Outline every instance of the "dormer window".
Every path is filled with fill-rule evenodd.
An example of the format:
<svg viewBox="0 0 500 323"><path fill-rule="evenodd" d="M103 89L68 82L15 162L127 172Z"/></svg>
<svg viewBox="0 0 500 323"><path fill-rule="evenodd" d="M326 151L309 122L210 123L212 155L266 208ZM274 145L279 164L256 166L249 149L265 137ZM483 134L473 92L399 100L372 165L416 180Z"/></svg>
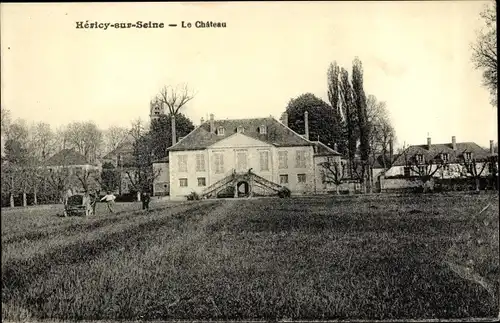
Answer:
<svg viewBox="0 0 500 323"><path fill-rule="evenodd" d="M222 127L218 127L217 131L217 135L222 136L224 135L224 128Z"/></svg>
<svg viewBox="0 0 500 323"><path fill-rule="evenodd" d="M466 160L470 160L472 157L472 153L470 152L466 152L465 151L464 156Z"/></svg>
<svg viewBox="0 0 500 323"><path fill-rule="evenodd" d="M259 128L259 133L262 134L266 134L267 132L266 126L265 125L261 125Z"/></svg>
<svg viewBox="0 0 500 323"><path fill-rule="evenodd" d="M242 126L238 126L237 129L237 133L244 133L244 127Z"/></svg>
<svg viewBox="0 0 500 323"><path fill-rule="evenodd" d="M423 161L423 156L422 154L418 154L417 153L416 158L417 163L422 163Z"/></svg>
<svg viewBox="0 0 500 323"><path fill-rule="evenodd" d="M442 153L441 156L442 161L444 162L448 162L449 160L449 154L447 153Z"/></svg>

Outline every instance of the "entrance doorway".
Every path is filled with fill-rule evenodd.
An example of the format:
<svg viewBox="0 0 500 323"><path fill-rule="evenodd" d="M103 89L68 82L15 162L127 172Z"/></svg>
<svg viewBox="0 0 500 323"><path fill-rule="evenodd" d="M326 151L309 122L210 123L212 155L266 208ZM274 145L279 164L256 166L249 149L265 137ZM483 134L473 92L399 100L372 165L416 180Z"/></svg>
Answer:
<svg viewBox="0 0 500 323"><path fill-rule="evenodd" d="M249 195L249 186L248 182L244 181L241 181L237 183L237 187L238 197L244 197Z"/></svg>

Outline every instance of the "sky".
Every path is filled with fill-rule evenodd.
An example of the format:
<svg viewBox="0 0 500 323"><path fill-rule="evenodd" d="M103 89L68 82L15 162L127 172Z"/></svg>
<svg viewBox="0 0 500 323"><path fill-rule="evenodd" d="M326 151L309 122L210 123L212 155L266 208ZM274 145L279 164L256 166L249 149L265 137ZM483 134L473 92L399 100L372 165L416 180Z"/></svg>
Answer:
<svg viewBox="0 0 500 323"><path fill-rule="evenodd" d="M183 111L197 125L201 118L213 113L217 119L273 116L278 119L290 100L308 91L327 101L327 68L334 61L351 72L353 59L357 56L363 62L365 94L374 94L380 101L385 101L397 134L398 144L424 144L429 134L433 143L450 142L453 135L459 141L473 141L487 148L490 139L497 139L497 108L490 105L488 91L481 86L481 72L474 69L470 59L470 45L482 23L479 14L486 2L480 1L437 1L377 2L349 1L345 2L315 2L167 3L101 3L1 4L0 16L1 44L1 106L11 111L12 117L50 123L54 129L70 122L93 120L99 127L120 126L129 127L133 119L149 120L149 100L165 85L187 84L196 94ZM161 29L76 29L76 22L135 22L139 20L180 25ZM181 21L194 23L200 21L226 22L226 28L180 28Z"/></svg>

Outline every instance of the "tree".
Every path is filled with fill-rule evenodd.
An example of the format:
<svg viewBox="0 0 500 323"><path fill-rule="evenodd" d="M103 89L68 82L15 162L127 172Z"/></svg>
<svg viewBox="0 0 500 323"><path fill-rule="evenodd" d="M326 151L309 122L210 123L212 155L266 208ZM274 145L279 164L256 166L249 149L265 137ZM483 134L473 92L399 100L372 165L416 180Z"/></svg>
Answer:
<svg viewBox="0 0 500 323"><path fill-rule="evenodd" d="M336 194L339 195L339 187L343 182L346 175L346 170L347 166L345 162L344 162L338 158L327 157L327 160L319 164L322 167L321 172L323 179L323 183L330 183L336 185Z"/></svg>
<svg viewBox="0 0 500 323"><path fill-rule="evenodd" d="M135 140L134 145L134 150L135 166L137 167L127 169L126 173L129 178L132 185L137 192L137 198L139 202L141 192L148 191L152 188L154 180L160 175L160 171L153 168L152 161L153 163L152 142L151 137L149 133L145 133Z"/></svg>
<svg viewBox="0 0 500 323"><path fill-rule="evenodd" d="M97 160L98 154L98 149L101 145L103 138L102 132L101 131L94 122L89 121L87 122L73 122L68 125L66 129L66 138L71 147L75 148L79 152L86 158L88 162L93 163Z"/></svg>
<svg viewBox="0 0 500 323"><path fill-rule="evenodd" d="M477 38L476 43L472 45L472 61L476 69L483 71L483 84L490 92L492 106L497 106L497 48L496 15L496 1L491 1L480 14L485 24L485 25L477 34Z"/></svg>
<svg viewBox="0 0 500 323"><path fill-rule="evenodd" d="M304 113L308 111L309 127L309 140L319 140L332 148L338 139L340 134L333 131L334 125L340 121L335 119L331 107L323 100L310 93L300 95L296 98L290 100L286 108L286 111L288 115L288 127L299 133L305 133L305 126Z"/></svg>
<svg viewBox="0 0 500 323"><path fill-rule="evenodd" d="M9 127L11 123L11 111L3 107L2 106L0 112L1 124L1 129L2 135L7 134Z"/></svg>
<svg viewBox="0 0 500 323"><path fill-rule="evenodd" d="M194 98L194 93L191 92L186 84L182 85L174 88L170 86L166 86L162 89L160 91L159 95L150 102L151 105L161 104L167 106L171 119L172 145L176 144L176 118L181 108Z"/></svg>
<svg viewBox="0 0 500 323"><path fill-rule="evenodd" d="M488 165L489 161L487 158L481 159L476 158L472 155L470 159L465 157L466 154L463 154L460 161L463 167L463 174L467 177L473 178L475 182L475 189L478 193L480 186L480 179L484 171Z"/></svg>
<svg viewBox="0 0 500 323"><path fill-rule="evenodd" d="M359 168L355 168L359 181L362 186L365 182L366 176L371 174L368 171L370 152L371 149L370 144L370 127L367 114L367 102L363 87L363 70L361 61L357 58L354 59L353 65L352 86L353 90L353 94L358 120L357 118L357 123L359 131L360 146L359 147L361 160ZM370 189L371 191L371 184Z"/></svg>
<svg viewBox="0 0 500 323"><path fill-rule="evenodd" d="M32 126L31 132L32 134L32 145L34 154L38 160L42 162L48 159L55 151L55 135L48 123L38 122Z"/></svg>
<svg viewBox="0 0 500 323"><path fill-rule="evenodd" d="M346 154L347 150L347 142L345 136L345 123L342 114L341 103L341 99L340 68L335 61L330 64L327 74L328 78L328 96L332 110L332 114L334 122L331 126L334 134L336 138L336 142L338 150L341 154Z"/></svg>
<svg viewBox="0 0 500 323"><path fill-rule="evenodd" d="M410 170L410 176L413 172L421 181L424 192L428 191L429 189L433 190L433 183L432 179L436 173L448 163L441 159L430 159L426 160L423 155L418 154L411 156L408 153L408 149L403 151L406 167Z"/></svg>
<svg viewBox="0 0 500 323"><path fill-rule="evenodd" d="M367 98L367 121L370 134L369 142L372 158L370 159L374 162L378 154L382 155L381 161L382 161L384 169L389 168L393 158L392 153L393 155L392 149L395 139L395 131L391 123L385 102L379 102L374 95L369 95Z"/></svg>
<svg viewBox="0 0 500 323"><path fill-rule="evenodd" d="M110 152L116 149L129 133L130 130L124 127L112 126L106 130L104 134L105 148L106 152Z"/></svg>
<svg viewBox="0 0 500 323"><path fill-rule="evenodd" d="M102 167L101 177L100 180L101 188L106 191L114 191L118 188L119 184L119 174L115 168L111 163L105 163Z"/></svg>
<svg viewBox="0 0 500 323"><path fill-rule="evenodd" d="M345 136L347 140L347 150L346 148L349 164L348 168L349 170L349 176L353 178L353 171L354 159L356 154L358 138L359 138L359 132L357 112L354 99L352 86L349 81L349 76L348 71L341 67L340 76L340 93L342 114L344 119Z"/></svg>
<svg viewBox="0 0 500 323"><path fill-rule="evenodd" d="M155 159L160 159L167 156L167 152L166 150L169 146L169 142L171 142L171 124L172 114L162 115L158 118L153 120L151 123L150 132L150 140L152 140L152 152ZM194 130L194 125L192 121L182 113L179 113L176 117L176 131L179 137L183 137L187 135Z"/></svg>

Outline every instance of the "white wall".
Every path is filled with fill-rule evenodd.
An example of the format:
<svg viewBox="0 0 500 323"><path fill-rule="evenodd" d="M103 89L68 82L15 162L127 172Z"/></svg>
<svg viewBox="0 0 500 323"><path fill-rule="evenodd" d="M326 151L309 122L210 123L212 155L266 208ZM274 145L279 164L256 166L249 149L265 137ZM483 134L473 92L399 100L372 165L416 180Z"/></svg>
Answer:
<svg viewBox="0 0 500 323"><path fill-rule="evenodd" d="M187 151L178 152L174 151L169 153L170 167L170 195L172 199L182 198L191 193L191 192L202 193L207 187L216 182L231 174L237 166L237 152L246 152L247 156L247 167L244 171L248 171L251 167L253 172L269 180L279 184L280 175L288 174L289 185L285 185L294 193L314 192L314 166L312 158L313 154L313 146L297 147L276 147L241 134L236 134L218 142L205 150ZM296 152L301 150L307 151L305 168L296 168ZM279 163L278 151L288 151L288 169L278 169ZM223 173L215 174L215 154L219 153L223 155L224 166ZM269 170L261 170L260 159L260 151L269 151ZM196 170L196 154L203 154L205 158L205 171L200 172ZM187 172L179 172L178 156L187 155ZM306 183L298 183L298 174L306 174ZM198 186L198 177L202 177L206 178L206 186ZM188 187L180 187L180 178L187 178L188 182Z"/></svg>

